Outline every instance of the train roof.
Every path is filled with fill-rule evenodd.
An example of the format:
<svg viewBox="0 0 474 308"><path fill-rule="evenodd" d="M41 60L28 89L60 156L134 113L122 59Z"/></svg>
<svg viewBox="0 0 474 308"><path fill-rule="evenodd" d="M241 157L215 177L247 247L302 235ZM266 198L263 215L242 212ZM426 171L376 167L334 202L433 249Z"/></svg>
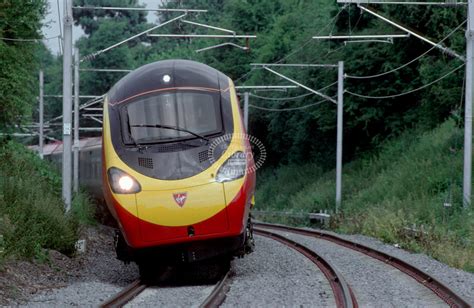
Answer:
<svg viewBox="0 0 474 308"><path fill-rule="evenodd" d="M228 80L228 77L219 71L207 65L198 62L187 60L164 60L145 65L131 72L116 83L108 93L108 100L111 105L119 104L137 96L160 90L179 88L205 88L219 90L223 87L227 88L228 84L223 85L219 80Z"/></svg>

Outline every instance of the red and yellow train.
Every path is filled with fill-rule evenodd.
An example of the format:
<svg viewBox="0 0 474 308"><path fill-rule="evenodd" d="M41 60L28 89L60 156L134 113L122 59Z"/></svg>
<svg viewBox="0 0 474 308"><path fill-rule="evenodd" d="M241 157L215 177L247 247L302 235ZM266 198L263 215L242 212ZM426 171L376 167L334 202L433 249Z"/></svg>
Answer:
<svg viewBox="0 0 474 308"><path fill-rule="evenodd" d="M237 96L232 80L220 72L204 64L183 60L167 60L148 64L130 73L113 86L104 99L103 108L103 131L101 144L82 147L80 158L80 183L100 195L97 187L101 186L107 206L119 227L116 240L117 255L120 260L137 262L143 274L156 264L174 262L191 262L215 257L226 258L242 255L252 250L253 244L250 210L254 202L255 179L254 164L250 145L246 137ZM96 176L100 165L102 181Z"/></svg>

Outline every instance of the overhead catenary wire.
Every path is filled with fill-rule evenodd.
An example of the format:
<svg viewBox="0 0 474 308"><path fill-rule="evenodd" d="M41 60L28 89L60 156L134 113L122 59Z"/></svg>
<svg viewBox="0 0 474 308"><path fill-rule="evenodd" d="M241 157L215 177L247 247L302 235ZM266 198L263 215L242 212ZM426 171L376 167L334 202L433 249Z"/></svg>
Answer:
<svg viewBox="0 0 474 308"><path fill-rule="evenodd" d="M262 96L251 93L249 95L256 98L264 100L279 101L286 101L297 100L311 95L315 95L315 94L311 92L300 95L291 97L270 97ZM334 82L324 87L317 90L318 91L322 91L338 83L336 82Z"/></svg>
<svg viewBox="0 0 474 308"><path fill-rule="evenodd" d="M346 78L353 79L369 79L376 78L390 74L395 72L409 65L418 60L436 48L438 47L434 46L433 46L425 52L417 57L406 63L396 68L386 72L378 74L373 75L361 76L345 75ZM439 45L450 37L458 30L468 21L466 20L460 24L445 37L440 41L439 41L437 45Z"/></svg>
<svg viewBox="0 0 474 308"><path fill-rule="evenodd" d="M135 39L152 31L180 19L185 17L188 14L186 13L183 14L176 17L161 23L160 24L141 32L108 47L95 52L88 55L84 57L79 61L81 62L93 59L98 56L131 40Z"/></svg>
<svg viewBox="0 0 474 308"><path fill-rule="evenodd" d="M262 107L250 104L249 103L249 107L265 111L279 112L288 111L292 111L301 110L315 106L327 102L327 100L325 99L314 103L303 106L298 107L280 108L270 108Z"/></svg>
<svg viewBox="0 0 474 308"><path fill-rule="evenodd" d="M96 104L101 102L104 98L106 94L103 95L89 100L85 103L80 106L78 110L82 110ZM45 125L52 123L63 118L63 115L59 115L61 116L56 116L56 117L44 122ZM72 113L74 113L73 111Z"/></svg>
<svg viewBox="0 0 474 308"><path fill-rule="evenodd" d="M249 75L255 70L260 70L263 68L261 67L251 67L251 69L249 71L245 73L235 80L234 79L234 84L235 84L239 81L245 78Z"/></svg>
<svg viewBox="0 0 474 308"><path fill-rule="evenodd" d="M351 30L351 34L356 29L363 15L361 12L359 15L359 17L353 28Z"/></svg>
<svg viewBox="0 0 474 308"><path fill-rule="evenodd" d="M334 22L339 16L346 8L349 5L344 5L344 6L340 8L338 12L323 28L321 28L317 35L318 35L324 31L325 29L331 25L333 25L333 26L331 30L331 33L333 29L335 24ZM309 39L298 48L294 50L289 54L285 56L279 60L275 62L277 64L282 62L288 58L292 56L301 50L305 47L311 42L313 41L311 36L311 38Z"/></svg>
<svg viewBox="0 0 474 308"><path fill-rule="evenodd" d="M59 34L58 36L54 36L52 37L35 39L29 38L10 38L0 37L0 40L8 41L23 42L36 43L54 39L60 37Z"/></svg>
<svg viewBox="0 0 474 308"><path fill-rule="evenodd" d="M346 91L344 92L354 96L367 99L385 99L394 98L402 96L416 92L426 88L438 82L452 74L464 66L465 65L464 63L449 72L441 77L427 84L415 89L405 92L397 94L384 96L372 96L364 95L352 92L348 90L344 90Z"/></svg>
<svg viewBox="0 0 474 308"><path fill-rule="evenodd" d="M374 9L370 9L358 3L358 7L365 12L367 12L372 15L397 28L405 32L409 33L413 36L431 45L435 46L442 51L447 54L451 56L459 59L464 62L466 61L466 58L455 51L447 47L437 44L426 37L394 21L393 21L386 17L380 14L376 11Z"/></svg>
<svg viewBox="0 0 474 308"><path fill-rule="evenodd" d="M277 101L286 101L297 100L311 95L315 95L315 94L311 92L300 95L291 97L276 97L278 98L271 97L267 97L258 95L251 93L248 94L252 97L253 97L264 100Z"/></svg>
<svg viewBox="0 0 474 308"><path fill-rule="evenodd" d="M300 51L304 48L310 43L315 41L310 36L310 38L297 48L293 50L288 54L285 56L274 62L274 64L277 64L282 62ZM321 34L324 30L331 25L333 25L334 22L345 9L346 9L347 5L345 5L340 8L338 12L325 26L321 28L317 35ZM249 75L255 70L261 69L263 68L256 68L252 67L251 70L250 70L242 75L234 81L236 83L241 80L245 78Z"/></svg>
<svg viewBox="0 0 474 308"><path fill-rule="evenodd" d="M183 8L179 9L175 9L157 8L157 9L142 7L111 7L89 6L73 6L73 9L78 10L103 10L124 11L146 11L167 12L175 12L196 13L204 13L208 12L208 10L202 9L189 9Z"/></svg>
<svg viewBox="0 0 474 308"><path fill-rule="evenodd" d="M58 39L59 47L60 52L61 50L61 54L63 54L62 37L63 39L62 23L60 11L60 7L59 0L57 0L57 6L58 22L60 33L60 35Z"/></svg>
<svg viewBox="0 0 474 308"><path fill-rule="evenodd" d="M349 30L349 34L352 35L351 17L351 6L349 6L348 13L348 22Z"/></svg>
<svg viewBox="0 0 474 308"><path fill-rule="evenodd" d="M463 80L461 93L460 102L458 109L459 110L461 110L463 106L464 100L465 89L466 83L466 76L464 73L463 78Z"/></svg>

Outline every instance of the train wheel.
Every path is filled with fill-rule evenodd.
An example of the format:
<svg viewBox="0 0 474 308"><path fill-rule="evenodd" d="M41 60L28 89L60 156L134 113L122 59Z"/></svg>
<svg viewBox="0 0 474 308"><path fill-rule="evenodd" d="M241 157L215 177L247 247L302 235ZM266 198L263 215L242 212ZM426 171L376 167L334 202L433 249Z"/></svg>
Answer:
<svg viewBox="0 0 474 308"><path fill-rule="evenodd" d="M255 247L255 243L253 233L253 226L251 218L251 215L249 215L245 236L244 249L244 253L247 254L248 254L254 251Z"/></svg>
<svg viewBox="0 0 474 308"><path fill-rule="evenodd" d="M130 249L125 240L122 234L119 230L116 230L114 237L114 245L116 253L117 259L118 259L128 264L131 260Z"/></svg>

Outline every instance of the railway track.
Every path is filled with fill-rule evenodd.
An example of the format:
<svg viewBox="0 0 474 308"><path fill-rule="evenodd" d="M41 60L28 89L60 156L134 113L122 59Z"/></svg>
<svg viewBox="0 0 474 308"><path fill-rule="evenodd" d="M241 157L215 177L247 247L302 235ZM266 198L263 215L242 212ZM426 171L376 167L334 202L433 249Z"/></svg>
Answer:
<svg viewBox="0 0 474 308"><path fill-rule="evenodd" d="M377 260L381 261L401 271L429 289L447 304L451 307L471 307L469 303L461 296L444 284L420 269L396 257L361 244L350 241L329 233L321 231L304 229L279 225L264 223L258 223L254 222L255 230L263 231L262 228L280 231L307 236L328 241L352 250L357 251Z"/></svg>
<svg viewBox="0 0 474 308"><path fill-rule="evenodd" d="M111 308L122 307L133 300L136 297L145 290L148 286L139 279L137 279L122 290L118 293L110 298L105 302L101 304L101 307L107 308ZM226 294L229 289L229 276L230 272L227 272L219 282L215 286L213 290L200 306L202 308L206 308L217 307L225 301Z"/></svg>
<svg viewBox="0 0 474 308"><path fill-rule="evenodd" d="M206 308L217 307L221 305L224 301L226 297L227 292L229 291L230 285L230 278L229 280L230 271L228 271L224 276L217 284L211 293L206 299L200 306L202 308Z"/></svg>
<svg viewBox="0 0 474 308"><path fill-rule="evenodd" d="M349 286L336 268L332 266L329 262L312 250L296 242L278 234L259 228L254 228L254 233L258 235L270 238L279 242L297 251L302 254L315 264L323 273L329 282L334 295L337 307L342 308L355 308L359 306Z"/></svg>
<svg viewBox="0 0 474 308"><path fill-rule="evenodd" d="M137 279L115 295L107 300L106 302L102 303L101 307L108 308L122 307L133 299L147 288L147 285L143 283L140 279Z"/></svg>

